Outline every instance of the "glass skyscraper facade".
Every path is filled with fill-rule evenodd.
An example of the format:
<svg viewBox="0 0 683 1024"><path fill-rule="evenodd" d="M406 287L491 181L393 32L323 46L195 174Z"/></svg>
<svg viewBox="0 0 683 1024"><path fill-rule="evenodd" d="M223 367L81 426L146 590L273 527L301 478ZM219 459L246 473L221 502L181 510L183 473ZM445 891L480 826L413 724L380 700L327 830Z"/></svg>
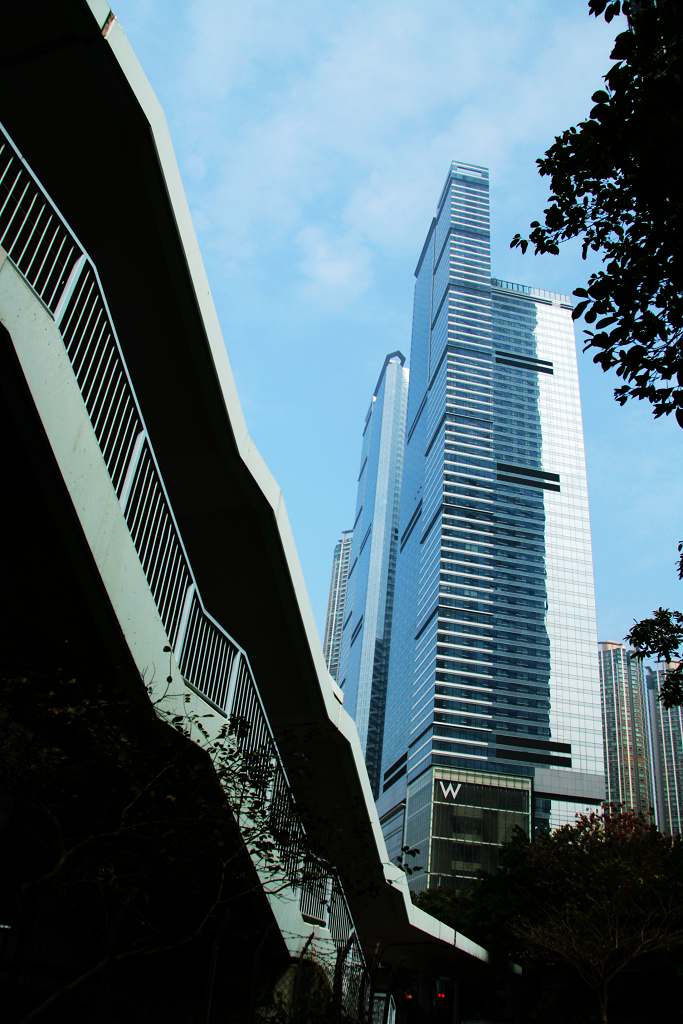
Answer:
<svg viewBox="0 0 683 1024"><path fill-rule="evenodd" d="M379 809L391 856L401 840L420 849L421 871L410 877L412 886L463 884L495 861L497 849L516 815L540 828L573 820L575 812L605 799L591 545L580 402L570 301L567 297L491 278L488 171L484 168L453 162L416 269L404 470L400 508L399 543ZM437 797L444 787L460 805L466 798L468 813L436 813Z"/></svg>
<svg viewBox="0 0 683 1024"><path fill-rule="evenodd" d="M399 351L386 356L364 422L356 506L344 618L340 666L338 680L343 689L345 706L356 722L373 790L377 794L380 769L397 550L399 505L402 474L408 382L405 358Z"/></svg>
<svg viewBox="0 0 683 1024"><path fill-rule="evenodd" d="M683 707L665 709L658 698L667 670L663 667L646 670L646 709L657 826L663 833L683 835Z"/></svg>
<svg viewBox="0 0 683 1024"><path fill-rule="evenodd" d="M646 720L644 682L642 661L633 657L621 643L601 642L599 646L599 663L602 709L607 802L648 816L652 813L654 806L650 777L650 759Z"/></svg>
<svg viewBox="0 0 683 1024"><path fill-rule="evenodd" d="M345 605L353 530L343 531L335 546L328 599L323 647L323 652L327 666L333 678L337 680L338 676Z"/></svg>

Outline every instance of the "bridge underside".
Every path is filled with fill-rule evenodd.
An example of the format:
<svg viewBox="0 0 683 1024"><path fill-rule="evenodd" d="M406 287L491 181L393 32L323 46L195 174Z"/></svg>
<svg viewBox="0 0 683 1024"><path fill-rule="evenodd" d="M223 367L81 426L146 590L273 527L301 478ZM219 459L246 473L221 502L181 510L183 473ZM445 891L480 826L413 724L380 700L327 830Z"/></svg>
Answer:
<svg viewBox="0 0 683 1024"><path fill-rule="evenodd" d="M3 742L0 920L23 931L19 945L0 949L5 1011L10 1019L21 1019L43 999L64 990L45 1020L103 1021L184 1020L204 1012L207 1020L250 1018L254 1002L268 1003L272 989L289 964L289 955L234 820L217 789L213 770L200 751L156 718L82 531L6 330L0 325L0 469L2 481L3 577L0 593L0 730L9 742ZM159 875L158 858L166 853L178 860L165 879L159 899L174 907L174 920L162 939L152 939L133 914L126 918L117 878L132 852L137 856L142 831L146 859L132 880L153 894ZM121 815L124 790L114 782L130 768L142 788L151 775L166 773L174 802L186 805L197 846L186 864L187 840L166 811L165 794L146 808L142 818L131 816L112 841L100 838ZM197 937L191 935L215 898L213 877L218 861L202 844L200 814L208 811L230 852L231 869L218 904ZM38 881L59 860L53 829L62 830L66 849L82 844L85 856L72 856L72 866L49 881ZM97 965L97 951L115 939L114 961L68 992L66 987ZM100 899L122 915L126 933L111 936ZM65 790L79 809L75 819L64 805ZM112 729L132 758L118 757ZM203 872L207 886L195 886L196 872ZM96 743L94 752L83 740L84 731ZM54 751L65 751L70 761L64 764ZM112 872L110 879L97 877L105 867ZM169 773L176 760L183 772ZM156 823L146 824L152 807ZM28 764L21 747L28 742Z"/></svg>

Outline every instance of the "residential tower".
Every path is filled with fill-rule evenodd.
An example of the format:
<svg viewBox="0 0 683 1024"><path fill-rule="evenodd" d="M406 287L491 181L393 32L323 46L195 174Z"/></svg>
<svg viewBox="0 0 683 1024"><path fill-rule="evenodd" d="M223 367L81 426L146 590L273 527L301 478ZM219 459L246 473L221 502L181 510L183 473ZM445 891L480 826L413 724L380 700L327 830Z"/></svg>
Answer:
<svg viewBox="0 0 683 1024"><path fill-rule="evenodd" d="M667 668L663 665L654 669L646 668L647 725L651 754L651 765L657 825L660 831L674 835L683 835L683 707L665 709L659 700L659 694Z"/></svg>
<svg viewBox="0 0 683 1024"><path fill-rule="evenodd" d="M599 647L599 666L602 710L607 803L623 809L649 815L653 812L653 798L650 780L650 759L646 724L644 683L642 661L634 657L620 642L600 642Z"/></svg>

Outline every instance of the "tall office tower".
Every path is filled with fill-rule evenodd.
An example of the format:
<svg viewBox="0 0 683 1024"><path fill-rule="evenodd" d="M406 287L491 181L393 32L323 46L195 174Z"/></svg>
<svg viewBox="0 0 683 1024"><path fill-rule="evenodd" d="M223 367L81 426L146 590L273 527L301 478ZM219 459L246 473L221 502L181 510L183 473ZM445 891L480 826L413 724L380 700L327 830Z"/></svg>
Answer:
<svg viewBox="0 0 683 1024"><path fill-rule="evenodd" d="M607 803L619 805L624 809L649 815L654 807L650 781L649 748L646 723L644 685L642 661L633 657L620 642L600 642L599 647L599 673L601 694Z"/></svg>
<svg viewBox="0 0 683 1024"><path fill-rule="evenodd" d="M373 790L377 796L380 768L398 536L399 503L402 474L408 380L405 358L400 352L393 352L386 357L371 399L364 425L354 527L344 620L339 680L344 690L345 707L355 719Z"/></svg>
<svg viewBox="0 0 683 1024"><path fill-rule="evenodd" d="M660 831L672 834L683 834L683 708L679 707L666 710L658 699L659 692L665 676L665 667L654 670L646 669L647 722L651 751L651 763L657 824Z"/></svg>
<svg viewBox="0 0 683 1024"><path fill-rule="evenodd" d="M404 842L420 849L421 869L410 876L413 888L442 885L466 887L481 868L495 868L498 848L516 825L546 827L573 820L575 812L604 799L604 781L592 563L580 402L570 300L564 296L490 278L489 175L484 168L453 162L416 269L409 390L395 598L379 809L390 857Z"/></svg>
<svg viewBox="0 0 683 1024"><path fill-rule="evenodd" d="M344 531L335 545L327 609L323 649L325 660L331 675L336 680L338 676L345 602L353 530Z"/></svg>

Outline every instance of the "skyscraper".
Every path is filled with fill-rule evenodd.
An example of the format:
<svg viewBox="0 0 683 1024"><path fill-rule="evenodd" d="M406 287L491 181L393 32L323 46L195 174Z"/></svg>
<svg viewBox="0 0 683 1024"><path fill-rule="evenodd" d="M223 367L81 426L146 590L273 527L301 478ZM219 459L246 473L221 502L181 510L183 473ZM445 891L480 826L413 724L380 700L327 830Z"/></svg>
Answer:
<svg viewBox="0 0 683 1024"><path fill-rule="evenodd" d="M338 676L345 602L353 530L343 531L335 546L328 599L323 649L325 660L331 675L336 680Z"/></svg>
<svg viewBox="0 0 683 1024"><path fill-rule="evenodd" d="M355 719L373 790L376 795L379 780L389 648L394 595L395 568L398 543L398 523L409 371L405 368L405 357L398 351L386 357L372 396L364 424L355 516L346 599L339 681L344 690L345 707Z"/></svg>
<svg viewBox="0 0 683 1024"><path fill-rule="evenodd" d="M651 751L651 764L657 824L660 831L672 834L683 834L683 708L677 707L667 710L657 698L667 669L663 666L654 670L646 669L647 725Z"/></svg>
<svg viewBox="0 0 683 1024"><path fill-rule="evenodd" d="M649 750L646 725L644 685L642 661L633 657L620 642L600 642L599 647L599 670L602 706L607 803L620 805L624 809L650 815L653 806L653 800L650 782Z"/></svg>
<svg viewBox="0 0 683 1024"><path fill-rule="evenodd" d="M452 163L416 271L397 573L379 807L391 856L402 840L419 848L422 870L411 875L411 886L465 885L482 866L494 867L497 847L516 823L528 828L531 811L537 828L572 820L575 811L603 800L604 783L591 546L580 404L570 298L490 277L489 177L486 168Z"/></svg>

